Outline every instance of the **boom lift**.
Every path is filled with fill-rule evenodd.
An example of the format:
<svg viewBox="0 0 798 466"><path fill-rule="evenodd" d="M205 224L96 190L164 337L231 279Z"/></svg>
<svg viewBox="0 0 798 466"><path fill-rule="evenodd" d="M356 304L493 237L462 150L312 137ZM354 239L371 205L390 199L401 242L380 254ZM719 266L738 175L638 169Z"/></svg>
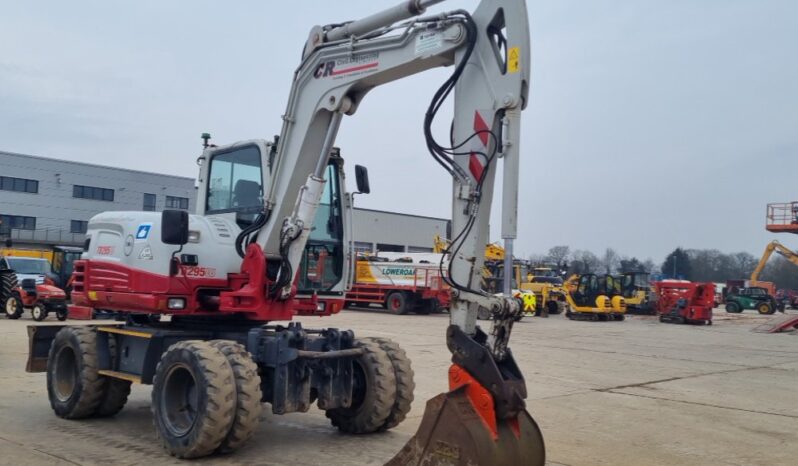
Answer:
<svg viewBox="0 0 798 466"><path fill-rule="evenodd" d="M529 80L529 32L525 0L483 0L472 14L461 9L422 18L425 8L442 0L406 0L394 7L356 21L312 28L294 77L280 136L272 142L256 139L219 147L207 145L200 158L199 195L195 216L182 211L101 213L90 220L85 256L75 264L73 307L117 312L120 325L32 327L28 371L46 371L49 400L57 415L68 419L112 415L124 407L131 381L153 385L152 410L159 439L169 453L184 459L235 450L251 436L263 401L270 403L275 414L304 411L315 401L341 431L355 433L382 431L398 425L409 411L414 386L410 362L398 345L384 338L356 338L352 330L304 329L299 323L275 324L298 315L327 315L339 312L352 277L351 198L343 188L343 162L332 150L342 117L354 114L364 96L375 87L436 67L455 66L452 75L435 94L423 121L427 147L453 180L453 232L446 278L452 290L450 323L445 336L454 361L449 372L450 391L429 401L418 432L390 464L544 464L545 456L541 432L525 408L526 385L508 345L514 319L522 313L520 302L510 296L510 280L505 280L503 297L488 294L479 289L498 158L503 158L502 234L509 270L516 227L521 111L527 104ZM430 131L437 112L453 90L455 103L450 145L437 142ZM307 279L308 263L323 255L334 266L325 267L323 280ZM493 322L487 333L475 324L478 306L492 310ZM367 171L356 166L359 192L368 192Z"/></svg>

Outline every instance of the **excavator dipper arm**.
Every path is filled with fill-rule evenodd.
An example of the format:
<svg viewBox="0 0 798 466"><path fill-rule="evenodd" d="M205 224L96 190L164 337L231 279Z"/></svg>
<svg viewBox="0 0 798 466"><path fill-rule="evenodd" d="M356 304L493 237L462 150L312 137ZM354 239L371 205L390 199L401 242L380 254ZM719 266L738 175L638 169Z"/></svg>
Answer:
<svg viewBox="0 0 798 466"><path fill-rule="evenodd" d="M454 236L448 251L450 265L446 275L453 292L447 340L454 364L449 374L451 392L430 400L420 431L391 464L543 464L545 451L539 429L525 409L526 387L507 345L514 320L522 311L520 302L510 296L511 280L505 280L504 297L489 295L479 288L498 161L503 161L502 231L506 252L507 270L512 270L512 243L516 235L516 223L521 114L528 101L530 48L527 8L524 0L483 0L473 14L460 10L420 18L426 7L441 0L409 0L387 10L347 24L313 27L303 51L303 59L295 74L281 132L264 190L264 211L255 224L247 253L256 246L269 261L279 261L279 272L271 291L271 300L289 300L295 292L292 287L324 187L324 169L344 115L354 115L363 97L373 88L435 67L454 66L453 74L434 95L424 120L424 135L431 154L452 178L452 217ZM453 92L454 114L451 136L443 143L435 139L430 128L438 110ZM475 325L479 305L492 309L494 320L488 334Z"/></svg>

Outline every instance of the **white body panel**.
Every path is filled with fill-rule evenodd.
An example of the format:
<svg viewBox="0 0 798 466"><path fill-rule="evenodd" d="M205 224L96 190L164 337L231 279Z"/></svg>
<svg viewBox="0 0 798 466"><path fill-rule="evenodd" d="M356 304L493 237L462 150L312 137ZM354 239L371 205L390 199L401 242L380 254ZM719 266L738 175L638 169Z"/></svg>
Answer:
<svg viewBox="0 0 798 466"><path fill-rule="evenodd" d="M161 214L154 212L106 212L94 216L89 222L87 236L91 237L91 248L81 257L95 261L115 262L128 267L165 276L169 276L169 267L171 254L178 250L178 246L168 245L161 242ZM234 252L234 241L240 230L236 223L221 216L205 216L189 215L190 242L183 247L181 254L195 254L199 261L198 269L204 278L226 278L227 273L236 273L240 271L241 259Z"/></svg>
<svg viewBox="0 0 798 466"><path fill-rule="evenodd" d="M392 260L388 262L369 261L361 260L357 261L355 284L360 285L407 286L439 288L443 285L439 266L442 254L426 253L381 253L377 256ZM396 261L396 259L406 259L411 258L414 262ZM444 269L449 264L445 262Z"/></svg>

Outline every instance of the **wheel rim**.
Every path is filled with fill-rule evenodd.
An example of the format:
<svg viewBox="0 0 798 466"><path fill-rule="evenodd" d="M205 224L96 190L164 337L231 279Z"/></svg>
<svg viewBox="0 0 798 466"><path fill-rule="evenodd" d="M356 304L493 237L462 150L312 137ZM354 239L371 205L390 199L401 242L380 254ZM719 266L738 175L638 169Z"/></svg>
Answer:
<svg viewBox="0 0 798 466"><path fill-rule="evenodd" d="M53 386L55 393L57 399L62 402L68 401L73 394L78 378L78 367L76 355L72 348L65 346L58 351L55 362L55 380Z"/></svg>
<svg viewBox="0 0 798 466"><path fill-rule="evenodd" d="M193 374L187 366L181 364L172 366L166 375L162 390L161 405L162 416L165 426L173 436L179 437L183 436L189 432L197 418L199 399L199 393L196 380Z"/></svg>
<svg viewBox="0 0 798 466"><path fill-rule="evenodd" d="M34 307L31 312L33 317L38 320L38 319L42 318L43 314L43 308L42 310L40 306L34 306Z"/></svg>
<svg viewBox="0 0 798 466"><path fill-rule="evenodd" d="M9 297L6 302L5 309L7 314L14 314L16 311L16 299L13 297Z"/></svg>
<svg viewBox="0 0 798 466"><path fill-rule="evenodd" d="M401 304L400 300L398 297L395 297L391 298L391 309L394 310L398 310Z"/></svg>

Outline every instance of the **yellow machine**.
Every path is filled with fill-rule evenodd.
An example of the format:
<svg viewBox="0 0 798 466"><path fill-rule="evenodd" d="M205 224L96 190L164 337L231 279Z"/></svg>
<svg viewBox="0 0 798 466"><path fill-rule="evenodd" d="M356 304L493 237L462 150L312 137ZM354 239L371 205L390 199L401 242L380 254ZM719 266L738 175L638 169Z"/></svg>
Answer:
<svg viewBox="0 0 798 466"><path fill-rule="evenodd" d="M764 281L760 281L759 276L773 253L776 252L793 264L798 266L798 254L780 243L781 242L775 240L768 244L758 264L752 273L747 286L752 287L761 287L767 289L771 297L776 295L775 283Z"/></svg>
<svg viewBox="0 0 798 466"><path fill-rule="evenodd" d="M505 249L497 243L486 244L485 255L485 262L482 269L482 282L484 290L491 293L498 293L504 280L503 263L505 256ZM512 287L514 296L521 299L524 303L524 316L532 316L540 312L543 300L548 299L548 293L545 298L525 286L521 278L526 276L527 267L523 261L515 260L514 265L513 282ZM433 238L433 253L444 253L449 245L449 241L436 234ZM490 319L490 311L481 307L478 312L478 319L485 320Z"/></svg>
<svg viewBox="0 0 798 466"><path fill-rule="evenodd" d="M620 288L620 292L625 301L627 312L638 314L655 314L655 295L652 291L649 279L650 274L646 272L624 272L614 277L617 284Z"/></svg>
<svg viewBox="0 0 798 466"><path fill-rule="evenodd" d="M567 292L564 288L562 279L556 275L551 268L539 267L529 269L525 264L518 264L515 268L516 279L519 284L519 289L525 291L532 291L536 296L536 315L559 314L563 312L567 309L568 305L566 297Z"/></svg>
<svg viewBox="0 0 798 466"><path fill-rule="evenodd" d="M617 320L621 321L625 319L626 303L623 297L611 290L615 289L615 282L610 275L600 277L594 274L582 274L569 277L564 288L566 292L565 298L570 308L566 311L566 317L572 320L585 320L598 321Z"/></svg>

